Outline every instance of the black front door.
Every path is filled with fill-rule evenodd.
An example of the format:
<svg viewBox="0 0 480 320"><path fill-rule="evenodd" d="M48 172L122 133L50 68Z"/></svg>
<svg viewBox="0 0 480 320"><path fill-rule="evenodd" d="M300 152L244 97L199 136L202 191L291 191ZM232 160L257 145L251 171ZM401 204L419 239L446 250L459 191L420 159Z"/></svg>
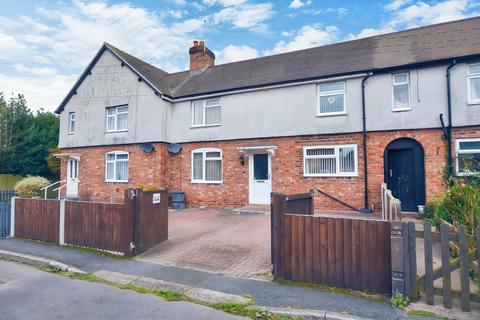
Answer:
<svg viewBox="0 0 480 320"><path fill-rule="evenodd" d="M414 153L413 149L406 149L404 150L390 150L388 156L389 160L388 173L387 171L388 179L388 186L394 196L400 200L402 205L402 210L407 211L416 211L415 198L415 181L414 170L415 166L414 159Z"/></svg>
<svg viewBox="0 0 480 320"><path fill-rule="evenodd" d="M392 192L393 196L400 199L403 211L418 211L418 205L425 205L425 183L424 160L424 152L422 146L415 140L408 138L400 138L390 143L387 147L384 155L385 159L385 181L388 187Z"/></svg>

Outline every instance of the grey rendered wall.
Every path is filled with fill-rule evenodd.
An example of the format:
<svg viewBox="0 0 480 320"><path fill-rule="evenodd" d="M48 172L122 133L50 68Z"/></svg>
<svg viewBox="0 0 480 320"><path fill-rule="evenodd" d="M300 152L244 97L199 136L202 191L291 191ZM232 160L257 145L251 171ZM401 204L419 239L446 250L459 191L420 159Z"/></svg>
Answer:
<svg viewBox="0 0 480 320"><path fill-rule="evenodd" d="M189 101L175 103L170 109L167 121L169 125L168 138L169 142L180 142L264 137L298 135L322 133L323 134L342 133L348 131L361 131L361 125L361 78L346 80L346 87L347 94L346 103L346 114L324 117L317 117L317 101L316 84L310 84L244 93L225 95L221 97L222 112L221 126L211 127L191 128L191 102Z"/></svg>
<svg viewBox="0 0 480 320"><path fill-rule="evenodd" d="M125 144L146 141L164 141L166 136L166 127L165 123L166 107L168 103L157 97L145 83L139 82L135 74L126 67L122 67L119 59L106 50L91 71L91 75L87 76L83 82L67 104L60 116L60 127L59 148L100 145ZM128 132L106 133L106 107L128 104L129 108ZM68 112L76 112L76 132L68 135Z"/></svg>
<svg viewBox="0 0 480 320"><path fill-rule="evenodd" d="M452 93L453 91L452 100L453 110L452 121L454 126L480 125L480 104L468 104L467 64L461 63L452 68ZM472 61L479 64L480 60Z"/></svg>

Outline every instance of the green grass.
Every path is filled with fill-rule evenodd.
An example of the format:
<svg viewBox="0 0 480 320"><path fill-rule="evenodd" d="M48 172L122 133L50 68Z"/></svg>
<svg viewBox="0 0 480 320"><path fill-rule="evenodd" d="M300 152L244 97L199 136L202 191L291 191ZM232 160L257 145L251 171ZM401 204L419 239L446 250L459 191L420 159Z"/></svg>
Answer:
<svg viewBox="0 0 480 320"><path fill-rule="evenodd" d="M203 305L222 311L235 315L244 316L257 320L294 320L291 317L274 315L265 310L251 307L245 305L234 303L227 303L209 304L190 299L184 294L166 290L154 290L130 284L121 284L103 279L91 273L85 273L81 274L55 269L51 267L41 266L37 266L38 269L43 271L65 276L72 279L86 281L108 285L122 289L134 291L141 294L152 294L160 297L168 301L187 301Z"/></svg>
<svg viewBox="0 0 480 320"><path fill-rule="evenodd" d="M286 285L305 288L311 288L318 289L329 292L347 295L353 296L382 303L387 301L387 297L383 295L365 292L357 291L349 289L333 287L325 285L317 284L306 282L299 282L284 280L276 280L275 282Z"/></svg>
<svg viewBox="0 0 480 320"><path fill-rule="evenodd" d="M407 311L407 313L408 315L426 317L433 318L437 319L448 320L448 317L434 313L429 311L421 310L411 310Z"/></svg>

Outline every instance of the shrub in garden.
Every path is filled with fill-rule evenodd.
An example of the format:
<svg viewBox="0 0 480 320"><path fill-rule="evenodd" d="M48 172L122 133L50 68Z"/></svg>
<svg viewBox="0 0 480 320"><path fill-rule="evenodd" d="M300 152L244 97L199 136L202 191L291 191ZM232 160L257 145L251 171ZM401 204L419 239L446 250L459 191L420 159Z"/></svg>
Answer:
<svg viewBox="0 0 480 320"><path fill-rule="evenodd" d="M19 196L24 198L28 198L37 197L42 195L42 190L40 190L50 184L49 180L45 178L38 176L29 176L19 181L15 184L14 189Z"/></svg>
<svg viewBox="0 0 480 320"><path fill-rule="evenodd" d="M437 226L441 223L446 222L454 226L465 225L468 234L474 234L477 227L480 226L480 187L468 184L455 184L446 192L440 197L428 203L425 209L424 220Z"/></svg>

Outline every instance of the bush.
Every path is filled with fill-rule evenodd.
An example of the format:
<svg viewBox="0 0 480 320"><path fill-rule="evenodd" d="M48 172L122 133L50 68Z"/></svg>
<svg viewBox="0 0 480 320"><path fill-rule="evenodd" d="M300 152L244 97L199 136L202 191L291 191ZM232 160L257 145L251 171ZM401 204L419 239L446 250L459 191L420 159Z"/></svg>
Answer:
<svg viewBox="0 0 480 320"><path fill-rule="evenodd" d="M471 235L475 233L475 229L480 225L480 187L468 184L457 184L453 186L439 198L429 202L426 207L424 217L425 221L437 226L444 221L445 221L455 226L465 225L467 233Z"/></svg>
<svg viewBox="0 0 480 320"><path fill-rule="evenodd" d="M406 297L402 294L397 292L392 296L391 301L392 306L397 307L395 308L405 309L410 303L410 301L408 297Z"/></svg>
<svg viewBox="0 0 480 320"><path fill-rule="evenodd" d="M19 196L25 198L31 198L43 195L41 189L51 183L45 178L38 176L28 176L15 184L14 189Z"/></svg>

